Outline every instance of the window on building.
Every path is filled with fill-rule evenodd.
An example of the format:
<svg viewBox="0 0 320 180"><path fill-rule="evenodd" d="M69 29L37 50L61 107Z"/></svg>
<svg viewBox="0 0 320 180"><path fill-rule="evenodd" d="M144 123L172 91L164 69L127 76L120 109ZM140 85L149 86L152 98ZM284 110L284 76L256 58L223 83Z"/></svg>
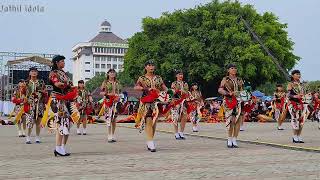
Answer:
<svg viewBox="0 0 320 180"><path fill-rule="evenodd" d="M107 69L111 69L111 64L107 64Z"/></svg>
<svg viewBox="0 0 320 180"><path fill-rule="evenodd" d="M85 78L85 80L90 80L90 78Z"/></svg>
<svg viewBox="0 0 320 180"><path fill-rule="evenodd" d="M111 57L109 56L107 56L107 61L110 62L111 62Z"/></svg>
<svg viewBox="0 0 320 180"><path fill-rule="evenodd" d="M90 62L85 62L85 64L90 64Z"/></svg>
<svg viewBox="0 0 320 180"><path fill-rule="evenodd" d="M101 61L106 61L106 57L104 56L102 56L101 59Z"/></svg>
<svg viewBox="0 0 320 180"><path fill-rule="evenodd" d="M123 67L123 65L119 64L118 67L120 69L124 68Z"/></svg>
<svg viewBox="0 0 320 180"><path fill-rule="evenodd" d="M117 69L117 64L113 64L113 69Z"/></svg>
<svg viewBox="0 0 320 180"><path fill-rule="evenodd" d="M100 64L95 64L95 68L100 68Z"/></svg>
<svg viewBox="0 0 320 180"><path fill-rule="evenodd" d="M115 53L115 49L113 47L112 49L112 53L114 54Z"/></svg>
<svg viewBox="0 0 320 180"><path fill-rule="evenodd" d="M90 70L85 70L85 72L90 72Z"/></svg>
<svg viewBox="0 0 320 180"><path fill-rule="evenodd" d="M106 68L106 65L105 64L101 64L101 68L104 69Z"/></svg>

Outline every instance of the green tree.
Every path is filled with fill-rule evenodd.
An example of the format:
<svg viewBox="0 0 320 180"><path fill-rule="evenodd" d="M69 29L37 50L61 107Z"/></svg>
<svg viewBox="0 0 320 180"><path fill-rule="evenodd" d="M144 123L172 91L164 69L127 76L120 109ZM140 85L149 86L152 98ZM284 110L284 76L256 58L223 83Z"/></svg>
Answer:
<svg viewBox="0 0 320 180"><path fill-rule="evenodd" d="M105 73L100 73L98 74L97 74L92 78L88 81L87 80L86 85L85 83L87 89L91 92L96 89L96 88L101 86L102 82L104 81L106 77L105 78ZM117 73L117 79L123 87L124 86L133 86L134 84L134 82L132 78L130 78L130 76L124 72L121 72Z"/></svg>
<svg viewBox="0 0 320 180"><path fill-rule="evenodd" d="M120 82L122 86L132 86L134 85L134 81L127 72L119 72L117 77L119 82Z"/></svg>
<svg viewBox="0 0 320 180"><path fill-rule="evenodd" d="M320 81L309 81L311 82L307 82L306 86L307 90L314 92L319 92L320 90Z"/></svg>
<svg viewBox="0 0 320 180"><path fill-rule="evenodd" d="M89 90L91 92L97 88L101 86L102 83L105 79L105 74L103 73L100 74L101 73L96 74L95 76L85 83L85 85L88 91Z"/></svg>
<svg viewBox="0 0 320 180"><path fill-rule="evenodd" d="M268 96L272 96L275 91L276 87L276 83L267 82L264 84L262 84L256 88L258 90L262 92L266 95ZM286 89L286 87L287 86L283 85L284 89Z"/></svg>
<svg viewBox="0 0 320 180"><path fill-rule="evenodd" d="M136 33L133 37L129 39L129 49L126 54L124 63L125 73L129 74L131 78L135 79L143 73L143 66L145 61L149 59L154 59L157 67L157 73L161 75L168 83L174 79L173 73L175 69L181 69L185 71L186 80L190 82L196 81L201 84L205 95L212 95L216 94L218 85L226 72L225 67L228 63L237 63L239 75L252 84L253 88L267 82L276 82L280 83L286 80L268 55L252 37L240 19L240 15L249 23L252 28L279 61L280 65L287 70L291 70L300 58L293 54L293 43L286 32L287 24L280 23L274 14L267 12L261 15L250 5L242 5L238 2L227 1L222 3L217 0L212 1L212 2L202 6L198 6L192 9L178 10L172 13L164 13L160 18L155 18L147 17L143 19L142 24L143 31Z"/></svg>

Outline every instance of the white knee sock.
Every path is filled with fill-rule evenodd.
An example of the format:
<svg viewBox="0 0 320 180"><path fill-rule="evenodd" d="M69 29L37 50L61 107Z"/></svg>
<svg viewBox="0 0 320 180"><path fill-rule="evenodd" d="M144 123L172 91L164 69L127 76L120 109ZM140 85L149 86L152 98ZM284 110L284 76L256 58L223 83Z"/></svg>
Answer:
<svg viewBox="0 0 320 180"><path fill-rule="evenodd" d="M227 144L228 146L232 146L232 137L228 137Z"/></svg>

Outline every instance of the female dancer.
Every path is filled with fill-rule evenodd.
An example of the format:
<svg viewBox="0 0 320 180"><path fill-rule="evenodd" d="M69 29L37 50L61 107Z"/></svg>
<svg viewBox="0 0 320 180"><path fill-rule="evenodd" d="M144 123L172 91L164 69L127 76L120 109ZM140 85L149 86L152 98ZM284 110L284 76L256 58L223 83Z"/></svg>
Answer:
<svg viewBox="0 0 320 180"><path fill-rule="evenodd" d="M200 120L200 117L199 117L201 113L200 110L204 105L204 104L201 93L198 89L198 84L196 83L192 83L191 86L189 93L189 97L187 99L187 111L189 118L193 125L192 124L192 128L193 132L198 132L198 124Z"/></svg>
<svg viewBox="0 0 320 180"><path fill-rule="evenodd" d="M71 103L74 101L77 95L77 89L73 87L73 85L70 79L66 73L63 69L65 66L65 57L60 55L53 56L52 62L53 64L52 69L49 75L49 81L53 88L48 104L50 103L50 107L54 114L54 121L56 128L56 147L54 151L54 155L64 156L68 156L71 154L66 152L65 146L67 142L71 125L71 113L76 107L74 108Z"/></svg>
<svg viewBox="0 0 320 180"><path fill-rule="evenodd" d="M241 120L240 119L242 115L241 112L241 102L238 102L236 95L238 92L243 90L243 82L241 78L237 77L237 69L235 65L230 63L227 67L228 75L222 79L218 92L224 96L223 104L222 105L225 112L226 123L228 128L228 134L227 147L230 148L235 147L233 148L238 148L237 139L237 137L239 133Z"/></svg>
<svg viewBox="0 0 320 180"><path fill-rule="evenodd" d="M286 106L286 93L282 85L280 84L279 83L276 87L276 90L274 94L274 99L272 105L273 105L274 113L274 117L278 124L277 130L284 130L283 126L282 128L282 124L283 122L281 117L280 119L281 114L284 113Z"/></svg>
<svg viewBox="0 0 320 180"><path fill-rule="evenodd" d="M147 149L152 152L156 152L156 148L153 140L156 129L156 124L159 110L156 103L156 99L158 98L160 90L168 90L164 83L161 77L155 74L155 66L153 60L150 60L145 63L145 74L139 77L136 83L135 90L139 90L143 92L142 96L140 100L137 117L141 117L137 121L141 120L143 128L145 122L146 125L145 130L147 138Z"/></svg>
<svg viewBox="0 0 320 180"><path fill-rule="evenodd" d="M32 66L29 70L29 79L27 82L27 93L28 103L29 109L28 107L28 112L26 112L26 122L28 130L26 140L26 144L31 144L31 140L30 137L34 124L36 125L36 134L35 141L36 143L40 143L40 131L41 129L40 124L42 116L43 116L45 104L47 99L47 93L44 81L38 79L38 72L37 68L33 67Z"/></svg>
<svg viewBox="0 0 320 180"><path fill-rule="evenodd" d="M187 111L184 99L185 99L188 94L188 85L187 83L183 81L184 76L182 71L178 70L177 72L176 70L176 79L177 80L172 83L171 87L174 91L174 95L173 100L174 101L176 105L171 109L171 117L173 121L173 123L175 134L175 138L178 140L182 139L185 140L184 131L187 120ZM179 129L179 121L180 123L180 132Z"/></svg>
<svg viewBox="0 0 320 180"><path fill-rule="evenodd" d="M108 131L108 142L111 143L116 142L115 133L116 126L117 110L118 105L119 101L119 96L121 87L119 82L118 82L116 78L117 76L116 71L113 69L109 69L106 75L106 79L103 82L100 89L101 89L101 93L100 94L104 96L103 106L102 107L101 112L105 112L105 118L107 123Z"/></svg>
<svg viewBox="0 0 320 180"><path fill-rule="evenodd" d="M84 82L83 80L79 80L78 83L78 95L77 97L78 109L80 113L80 119L77 123L77 135L86 135L87 133L86 128L87 120L87 116L86 112L87 106L89 102L89 93L85 88ZM82 132L80 128L80 127L81 121L83 127Z"/></svg>
<svg viewBox="0 0 320 180"><path fill-rule="evenodd" d="M301 137L301 134L306 117L305 116L306 111L305 111L307 107L304 106L303 99L305 95L305 88L301 82L300 81L301 75L299 70L293 70L291 73L291 83L290 81L287 87L289 100L289 102L288 109L291 116L291 123L293 130L293 137L292 139L293 143L304 143L304 142Z"/></svg>
<svg viewBox="0 0 320 180"><path fill-rule="evenodd" d="M25 136L26 124L26 117L24 108L24 104L27 102L26 95L26 85L25 80L21 79L19 82L17 87L16 90L14 90L12 97L12 101L15 105L14 109L15 117L15 122L17 123L18 129L18 136L21 137L27 137Z"/></svg>

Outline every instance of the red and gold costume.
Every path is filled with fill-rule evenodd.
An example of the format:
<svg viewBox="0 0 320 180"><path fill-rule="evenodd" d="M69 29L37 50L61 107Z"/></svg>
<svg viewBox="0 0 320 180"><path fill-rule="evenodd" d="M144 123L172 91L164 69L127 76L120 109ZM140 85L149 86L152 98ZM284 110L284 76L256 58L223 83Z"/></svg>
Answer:
<svg viewBox="0 0 320 180"><path fill-rule="evenodd" d="M185 103L186 98L190 95L189 94L188 90L189 88L187 83L183 81L174 81L171 86L171 87L174 92L172 103L174 105L171 109L171 117L174 124L177 125L180 120L181 122L182 115L186 115L187 113L187 109Z"/></svg>
<svg viewBox="0 0 320 180"><path fill-rule="evenodd" d="M111 122L114 122L117 116L117 115L119 108L119 95L121 91L121 86L119 82L117 81L112 82L107 80L105 81L104 81L101 87L101 90L106 93L105 94L103 102L102 107L99 113L99 116L101 116L105 115L107 126L111 126Z"/></svg>
<svg viewBox="0 0 320 180"><path fill-rule="evenodd" d="M283 91L276 91L274 94L274 99L272 103L272 105L274 112L274 116L276 121L280 121L279 120L281 113L285 111L287 107L286 108L287 100L286 93Z"/></svg>
<svg viewBox="0 0 320 180"><path fill-rule="evenodd" d="M59 135L68 135L71 125L72 121L77 122L80 118L80 114L76 106L75 100L77 96L77 88L73 88L71 80L63 70L52 70L49 75L49 83L53 86L53 90L48 101L44 115L42 119L42 126L47 124L50 128L54 129L58 129ZM64 84L61 88L54 85L58 82L60 82ZM48 121L48 116L53 114L53 120Z"/></svg>
<svg viewBox="0 0 320 180"><path fill-rule="evenodd" d="M20 123L24 121L25 120L23 117L25 114L29 109L27 101L27 91L26 87L17 87L17 88L13 93L12 97L12 101L15 105L13 113L15 113L15 121L16 123Z"/></svg>
<svg viewBox="0 0 320 180"><path fill-rule="evenodd" d="M203 101L201 93L199 90L192 90L189 92L189 96L186 100L187 109L187 113L191 122L194 124L197 124L200 120L200 113L201 115L200 108L202 107L203 103Z"/></svg>
<svg viewBox="0 0 320 180"><path fill-rule="evenodd" d="M89 103L89 97L90 93L85 89L84 88L82 89L78 87L77 92L78 95L76 100L77 104L78 110L80 113L80 114L82 117L88 115L88 114L86 113L90 111L88 109L90 108Z"/></svg>
<svg viewBox="0 0 320 180"><path fill-rule="evenodd" d="M136 119L135 118L136 123L136 127L140 127L140 132L144 129L145 123L146 118L151 118L153 122L153 124L155 123L157 119L159 114L159 110L158 103L156 102L159 96L161 90L164 83L161 77L157 75L155 75L150 79L144 75L138 78L137 83L137 84L145 89L140 100L139 106ZM149 91L150 87L151 88L153 89Z"/></svg>
<svg viewBox="0 0 320 180"><path fill-rule="evenodd" d="M228 95L224 95L224 97L222 106L224 113L224 114L226 121L227 127L231 127L229 126L231 122L233 117L235 117L235 122L237 122L242 112L241 107L241 102L237 99L236 95L231 95L233 96ZM226 92L231 93L237 94L241 91L243 90L243 83L242 79L237 77L234 79L232 79L228 76L227 76L223 78L221 83L222 85L223 86L219 88L223 88Z"/></svg>
<svg viewBox="0 0 320 180"><path fill-rule="evenodd" d="M288 83L288 92L289 100L288 109L290 113L291 117L291 124L294 130L295 130L299 129L300 125L303 125L307 117L307 114L308 104L306 101L308 96L306 93L304 85L300 82L292 81ZM297 95L303 95L303 97L298 97L300 98L294 97Z"/></svg>
<svg viewBox="0 0 320 180"><path fill-rule="evenodd" d="M28 102L27 100L28 111L26 111L27 128L32 128L34 123L42 118L45 108L45 104L48 98L44 81L40 80L31 80L27 81L27 96Z"/></svg>

